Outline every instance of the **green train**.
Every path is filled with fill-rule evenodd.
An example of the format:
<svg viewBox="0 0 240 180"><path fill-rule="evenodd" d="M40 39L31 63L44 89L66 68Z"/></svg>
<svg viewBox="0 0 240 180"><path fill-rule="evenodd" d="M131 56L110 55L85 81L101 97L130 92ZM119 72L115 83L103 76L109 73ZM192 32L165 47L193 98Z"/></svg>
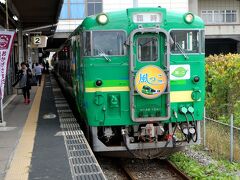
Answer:
<svg viewBox="0 0 240 180"><path fill-rule="evenodd" d="M159 7L155 8L130 8L123 11L104 13L93 16L87 17L71 35L59 51L54 55L53 60L55 71L63 86L74 98L77 108L81 115L80 119L84 119L87 125L88 135L93 151L109 155L128 155L140 158L148 158L165 157L187 145L200 142L200 121L203 120L205 91L205 52L204 23L200 18L190 13L179 13L168 11L164 8Z"/></svg>

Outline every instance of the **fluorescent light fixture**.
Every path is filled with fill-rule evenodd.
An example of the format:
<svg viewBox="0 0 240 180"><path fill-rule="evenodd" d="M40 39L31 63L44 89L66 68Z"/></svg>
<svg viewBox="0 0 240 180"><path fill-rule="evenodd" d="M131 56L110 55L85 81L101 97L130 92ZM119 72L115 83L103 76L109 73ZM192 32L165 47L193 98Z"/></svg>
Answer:
<svg viewBox="0 0 240 180"><path fill-rule="evenodd" d="M18 17L15 15L14 14L13 19L16 21L18 21Z"/></svg>
<svg viewBox="0 0 240 180"><path fill-rule="evenodd" d="M0 3L5 4L6 4L6 0L0 0Z"/></svg>

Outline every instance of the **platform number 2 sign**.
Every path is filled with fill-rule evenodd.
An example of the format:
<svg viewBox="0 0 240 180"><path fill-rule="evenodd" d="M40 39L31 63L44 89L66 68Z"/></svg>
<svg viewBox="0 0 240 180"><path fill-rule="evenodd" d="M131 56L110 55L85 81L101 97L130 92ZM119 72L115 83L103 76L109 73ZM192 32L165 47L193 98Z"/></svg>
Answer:
<svg viewBox="0 0 240 180"><path fill-rule="evenodd" d="M35 45L37 45L41 44L41 37L39 36L35 36L33 39Z"/></svg>

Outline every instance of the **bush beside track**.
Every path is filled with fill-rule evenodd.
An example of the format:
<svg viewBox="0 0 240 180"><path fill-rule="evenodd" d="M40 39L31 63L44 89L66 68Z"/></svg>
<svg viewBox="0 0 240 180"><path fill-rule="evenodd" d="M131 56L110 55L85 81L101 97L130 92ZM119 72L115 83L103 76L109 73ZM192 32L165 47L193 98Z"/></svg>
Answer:
<svg viewBox="0 0 240 180"><path fill-rule="evenodd" d="M225 55L219 54L221 55L216 55L212 56L212 55L206 58L206 112L206 116L211 118L221 120L222 122L229 123L229 118L231 114L234 114L234 125L240 127L240 89L239 91L240 83L240 54L229 54Z"/></svg>

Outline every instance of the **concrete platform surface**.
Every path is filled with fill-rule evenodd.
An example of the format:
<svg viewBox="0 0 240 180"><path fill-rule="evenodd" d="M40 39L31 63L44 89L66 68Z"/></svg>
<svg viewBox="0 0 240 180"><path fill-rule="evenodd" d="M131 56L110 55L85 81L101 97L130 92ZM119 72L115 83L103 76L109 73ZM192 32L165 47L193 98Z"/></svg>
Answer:
<svg viewBox="0 0 240 180"><path fill-rule="evenodd" d="M41 86L32 87L31 93L32 99L31 103L28 105L24 105L22 95L17 95L9 105L4 109L4 115L7 126L5 127L0 127L0 180L43 180L41 179L58 180L85 179L102 180L106 179L79 125L73 115L70 108L55 80L49 75L45 75ZM77 143L72 144L73 141Z"/></svg>
<svg viewBox="0 0 240 180"><path fill-rule="evenodd" d="M17 95L4 109L4 119L6 122L6 127L0 127L0 179L3 179L10 164L11 159L13 155L15 149L17 145L27 118L29 112L32 105L32 101L30 104L26 105L24 103L23 96L21 95ZM35 94L37 89L37 87L32 87L31 94L31 100L34 99Z"/></svg>

